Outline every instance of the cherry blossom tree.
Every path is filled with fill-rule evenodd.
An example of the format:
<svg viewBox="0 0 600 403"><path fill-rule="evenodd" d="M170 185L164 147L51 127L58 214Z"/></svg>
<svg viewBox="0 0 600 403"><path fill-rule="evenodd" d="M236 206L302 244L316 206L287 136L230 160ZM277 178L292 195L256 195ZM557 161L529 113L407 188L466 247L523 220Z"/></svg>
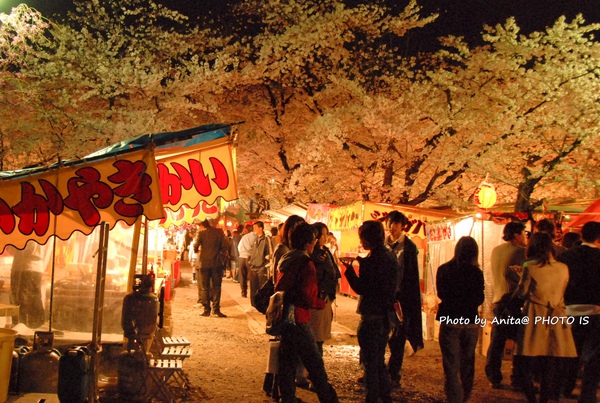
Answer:
<svg viewBox="0 0 600 403"><path fill-rule="evenodd" d="M411 58L401 58L398 48L406 33L430 24L437 16L422 16L415 0L397 13L379 3L351 5L339 0L317 1L243 0L222 20L206 20L192 27L184 16L152 1L133 0L77 1L75 10L62 22L50 21L23 5L0 20L0 134L1 170L80 156L112 142L139 134L182 129L205 123L244 121L237 128L238 181L243 204L267 199L273 208L292 201L340 203L359 199L428 206L435 205L470 206L473 193L486 175L497 187L501 201L513 201L517 211L528 211L547 197L597 197L600 187L596 150L599 146L598 125L599 45L592 35L600 26L586 24L580 16L568 23L563 17L545 31L522 36L514 20L484 30L485 46L471 47L460 38L444 38L437 53Z"/></svg>
<svg viewBox="0 0 600 403"><path fill-rule="evenodd" d="M401 60L394 45L408 30L422 27L433 20L435 16L421 18L417 4L412 0L399 15L393 15L384 6L372 5L346 6L340 1L283 1L244 1L237 10L242 19L250 21L253 26L245 30L251 34L237 42L238 66L228 75L224 76L221 114L231 120L238 120L243 107L245 125L240 128L238 163L239 183L252 183L241 193L250 196L257 192L282 204L295 200L314 201L321 199L321 194L310 194L307 188L299 184L309 178L306 165L311 162L313 154L299 146L310 136L313 122L327 111L341 106L347 99L347 94L330 90L341 80L350 81L376 92L385 75L401 73ZM340 199L340 192L331 192L331 201Z"/></svg>
<svg viewBox="0 0 600 403"><path fill-rule="evenodd" d="M216 107L188 97L185 88L191 80L202 80L207 66L198 56L207 47L203 45L207 31L187 26L183 16L151 1L130 0L124 1L93 1L76 1L76 9L65 23L52 22L43 18L38 12L21 5L2 21L0 50L6 57L1 65L2 83L5 87L1 101L10 107L2 108L2 128L4 150L11 150L3 159L4 169L22 166L25 156L29 163L47 164L61 158L78 157L116 141L141 134L186 128L205 122L206 115L211 116ZM195 71L185 70L195 64Z"/></svg>
<svg viewBox="0 0 600 403"><path fill-rule="evenodd" d="M586 25L579 15L570 23L563 17L544 32L535 32L527 36L520 35L514 20L510 19L504 25L486 29L485 39L490 45L470 51L464 46L457 44L458 52L447 53L444 59L447 64L456 63L458 68L440 68L429 76L448 93L453 114L452 120L464 124L459 131L466 136L461 144L472 149L472 157L462 165L461 170L482 175L488 171L493 179L504 186L503 193L515 200L515 211L527 211L540 204L544 198L557 196L572 197L591 196L598 191L596 180L579 162L599 143L598 125L600 116L598 100L600 44L593 39L592 33L600 28L598 24Z"/></svg>
<svg viewBox="0 0 600 403"><path fill-rule="evenodd" d="M569 24L562 18L545 32L521 36L513 20L495 28L487 28L487 46L471 49L458 38L448 38L443 42L447 49L440 51L420 75L390 77L388 91L373 94L359 86L346 85L349 102L326 113L320 121L308 148L318 150L299 176L307 189L324 195L331 189L342 188L355 197L388 202L410 204L469 206L469 198L488 173L497 185L501 201L514 201L516 211L529 211L547 197L568 197L597 196L598 186L593 150L598 144L598 44L590 37L598 25L588 25L579 17Z"/></svg>

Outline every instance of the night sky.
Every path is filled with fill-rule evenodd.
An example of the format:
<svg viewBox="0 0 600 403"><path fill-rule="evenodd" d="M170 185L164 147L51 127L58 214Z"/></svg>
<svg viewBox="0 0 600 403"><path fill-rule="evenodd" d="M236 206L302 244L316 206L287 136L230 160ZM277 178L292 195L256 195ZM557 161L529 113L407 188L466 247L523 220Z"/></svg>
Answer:
<svg viewBox="0 0 600 403"><path fill-rule="evenodd" d="M484 24L493 26L506 21L509 17L514 16L521 32L527 34L534 31L540 31L553 24L561 15L565 15L570 22L578 13L583 15L587 23L600 22L600 1L595 0L474 0L426 0L420 2L426 14L435 12L440 14L437 20L426 28L424 33L416 33L420 37L427 41L441 36L450 35L464 36L470 43L481 41L481 34Z"/></svg>
<svg viewBox="0 0 600 403"><path fill-rule="evenodd" d="M484 24L493 25L503 22L510 16L514 16L523 33L540 30L552 24L560 15L566 15L570 21L578 13L582 13L587 23L600 22L600 0L595 0L422 0L418 2L424 7L424 15L435 12L440 14L438 20L424 29L410 33L411 46L424 50L431 50L437 43L436 37L452 34L465 37L470 43L477 44L481 37L480 33ZM190 16L192 21L208 13L217 14L223 13L229 5L240 0L156 0L159 2ZM48 17L57 12L63 12L72 5L72 0L25 0L25 2ZM0 0L0 12L9 12L11 6L18 4L20 0ZM408 0L383 0L396 9L401 9ZM359 3L365 0L347 0L348 3Z"/></svg>

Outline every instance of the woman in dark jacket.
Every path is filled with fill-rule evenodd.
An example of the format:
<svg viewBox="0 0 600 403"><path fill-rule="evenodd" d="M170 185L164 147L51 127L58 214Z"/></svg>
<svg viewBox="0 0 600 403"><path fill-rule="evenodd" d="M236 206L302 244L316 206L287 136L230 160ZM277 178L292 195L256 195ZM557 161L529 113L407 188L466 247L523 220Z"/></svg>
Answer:
<svg viewBox="0 0 600 403"><path fill-rule="evenodd" d="M399 273L399 266L396 256L384 246L384 231L383 224L378 221L365 221L359 229L359 238L364 249L370 251L366 258L358 258L359 266L359 277L351 265L347 265L345 274L352 289L360 296L358 308L361 318L357 331L360 352L364 368L366 392L366 402L392 402L390 377L385 365L385 350L390 329L388 314L393 308Z"/></svg>
<svg viewBox="0 0 600 403"><path fill-rule="evenodd" d="M296 403L294 377L300 359L309 373L310 378L320 402L331 403L338 403L338 396L328 380L323 360L319 352L310 328L311 309L324 309L325 301L319 298L315 266L309 256L317 242L312 227L307 222L302 222L294 226L290 233L290 245L292 249L280 258L277 268L278 276L274 291L285 291L284 304L293 304L295 324L287 327L282 333L279 354L279 378L282 403Z"/></svg>
<svg viewBox="0 0 600 403"><path fill-rule="evenodd" d="M437 271L436 282L438 296L441 300L436 319L440 321L439 345L442 353L445 382L445 392L450 403L461 403L469 399L473 385L475 365L475 350L478 339L480 327L476 322L479 306L484 302L484 283L483 274L478 264L478 245L472 237L464 236L458 241L455 247L455 255L450 261L440 266Z"/></svg>
<svg viewBox="0 0 600 403"><path fill-rule="evenodd" d="M316 269L317 281L319 292L319 297L325 300L325 308L321 310L311 310L311 328L322 356L324 341L331 339L331 329L333 317L333 313L332 304L336 297L336 292L338 280L341 276L333 256L326 245L329 232L327 227L324 223L319 222L312 224L317 239L318 240L311 257Z"/></svg>

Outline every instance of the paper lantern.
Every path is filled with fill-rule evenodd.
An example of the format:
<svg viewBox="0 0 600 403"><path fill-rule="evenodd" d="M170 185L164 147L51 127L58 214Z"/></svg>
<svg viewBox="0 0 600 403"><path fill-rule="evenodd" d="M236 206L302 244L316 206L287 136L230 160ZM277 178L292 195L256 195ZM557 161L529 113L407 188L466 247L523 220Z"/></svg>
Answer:
<svg viewBox="0 0 600 403"><path fill-rule="evenodd" d="M474 201L477 206L484 209L488 209L492 207L496 203L497 197L494 187L491 185L483 182L475 193Z"/></svg>

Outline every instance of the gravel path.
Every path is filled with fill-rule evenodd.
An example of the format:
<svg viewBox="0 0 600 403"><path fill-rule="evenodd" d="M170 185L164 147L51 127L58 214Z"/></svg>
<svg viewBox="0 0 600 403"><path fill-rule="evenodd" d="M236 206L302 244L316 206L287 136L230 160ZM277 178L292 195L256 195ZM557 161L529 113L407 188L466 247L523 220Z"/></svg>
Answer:
<svg viewBox="0 0 600 403"><path fill-rule="evenodd" d="M251 308L247 298L241 298L238 284L228 279L223 279L222 311L228 318L200 317L201 308L194 307L197 299L197 286L191 283L191 269L184 264L183 278L170 303L171 323L167 322L174 336L185 336L191 341L194 354L184 361L184 367L194 391L185 401L237 402L242 403L273 402L261 389L266 369L269 336L264 333L264 316ZM334 337L324 345L324 360L330 380L338 392L341 402L364 402L363 388L355 381L361 374L358 362L358 347L355 333L358 317L355 312L356 300L345 297L339 297L333 329ZM445 402L441 356L437 342L427 341L424 350L405 358L402 385L393 392L394 402ZM525 402L523 394L508 390L491 390L484 374L485 357L477 354L475 386L471 402ZM298 388L297 395L304 402L319 402L315 394ZM505 379L509 379L510 364L507 360L503 366ZM560 400L564 402L574 402L574 400Z"/></svg>

